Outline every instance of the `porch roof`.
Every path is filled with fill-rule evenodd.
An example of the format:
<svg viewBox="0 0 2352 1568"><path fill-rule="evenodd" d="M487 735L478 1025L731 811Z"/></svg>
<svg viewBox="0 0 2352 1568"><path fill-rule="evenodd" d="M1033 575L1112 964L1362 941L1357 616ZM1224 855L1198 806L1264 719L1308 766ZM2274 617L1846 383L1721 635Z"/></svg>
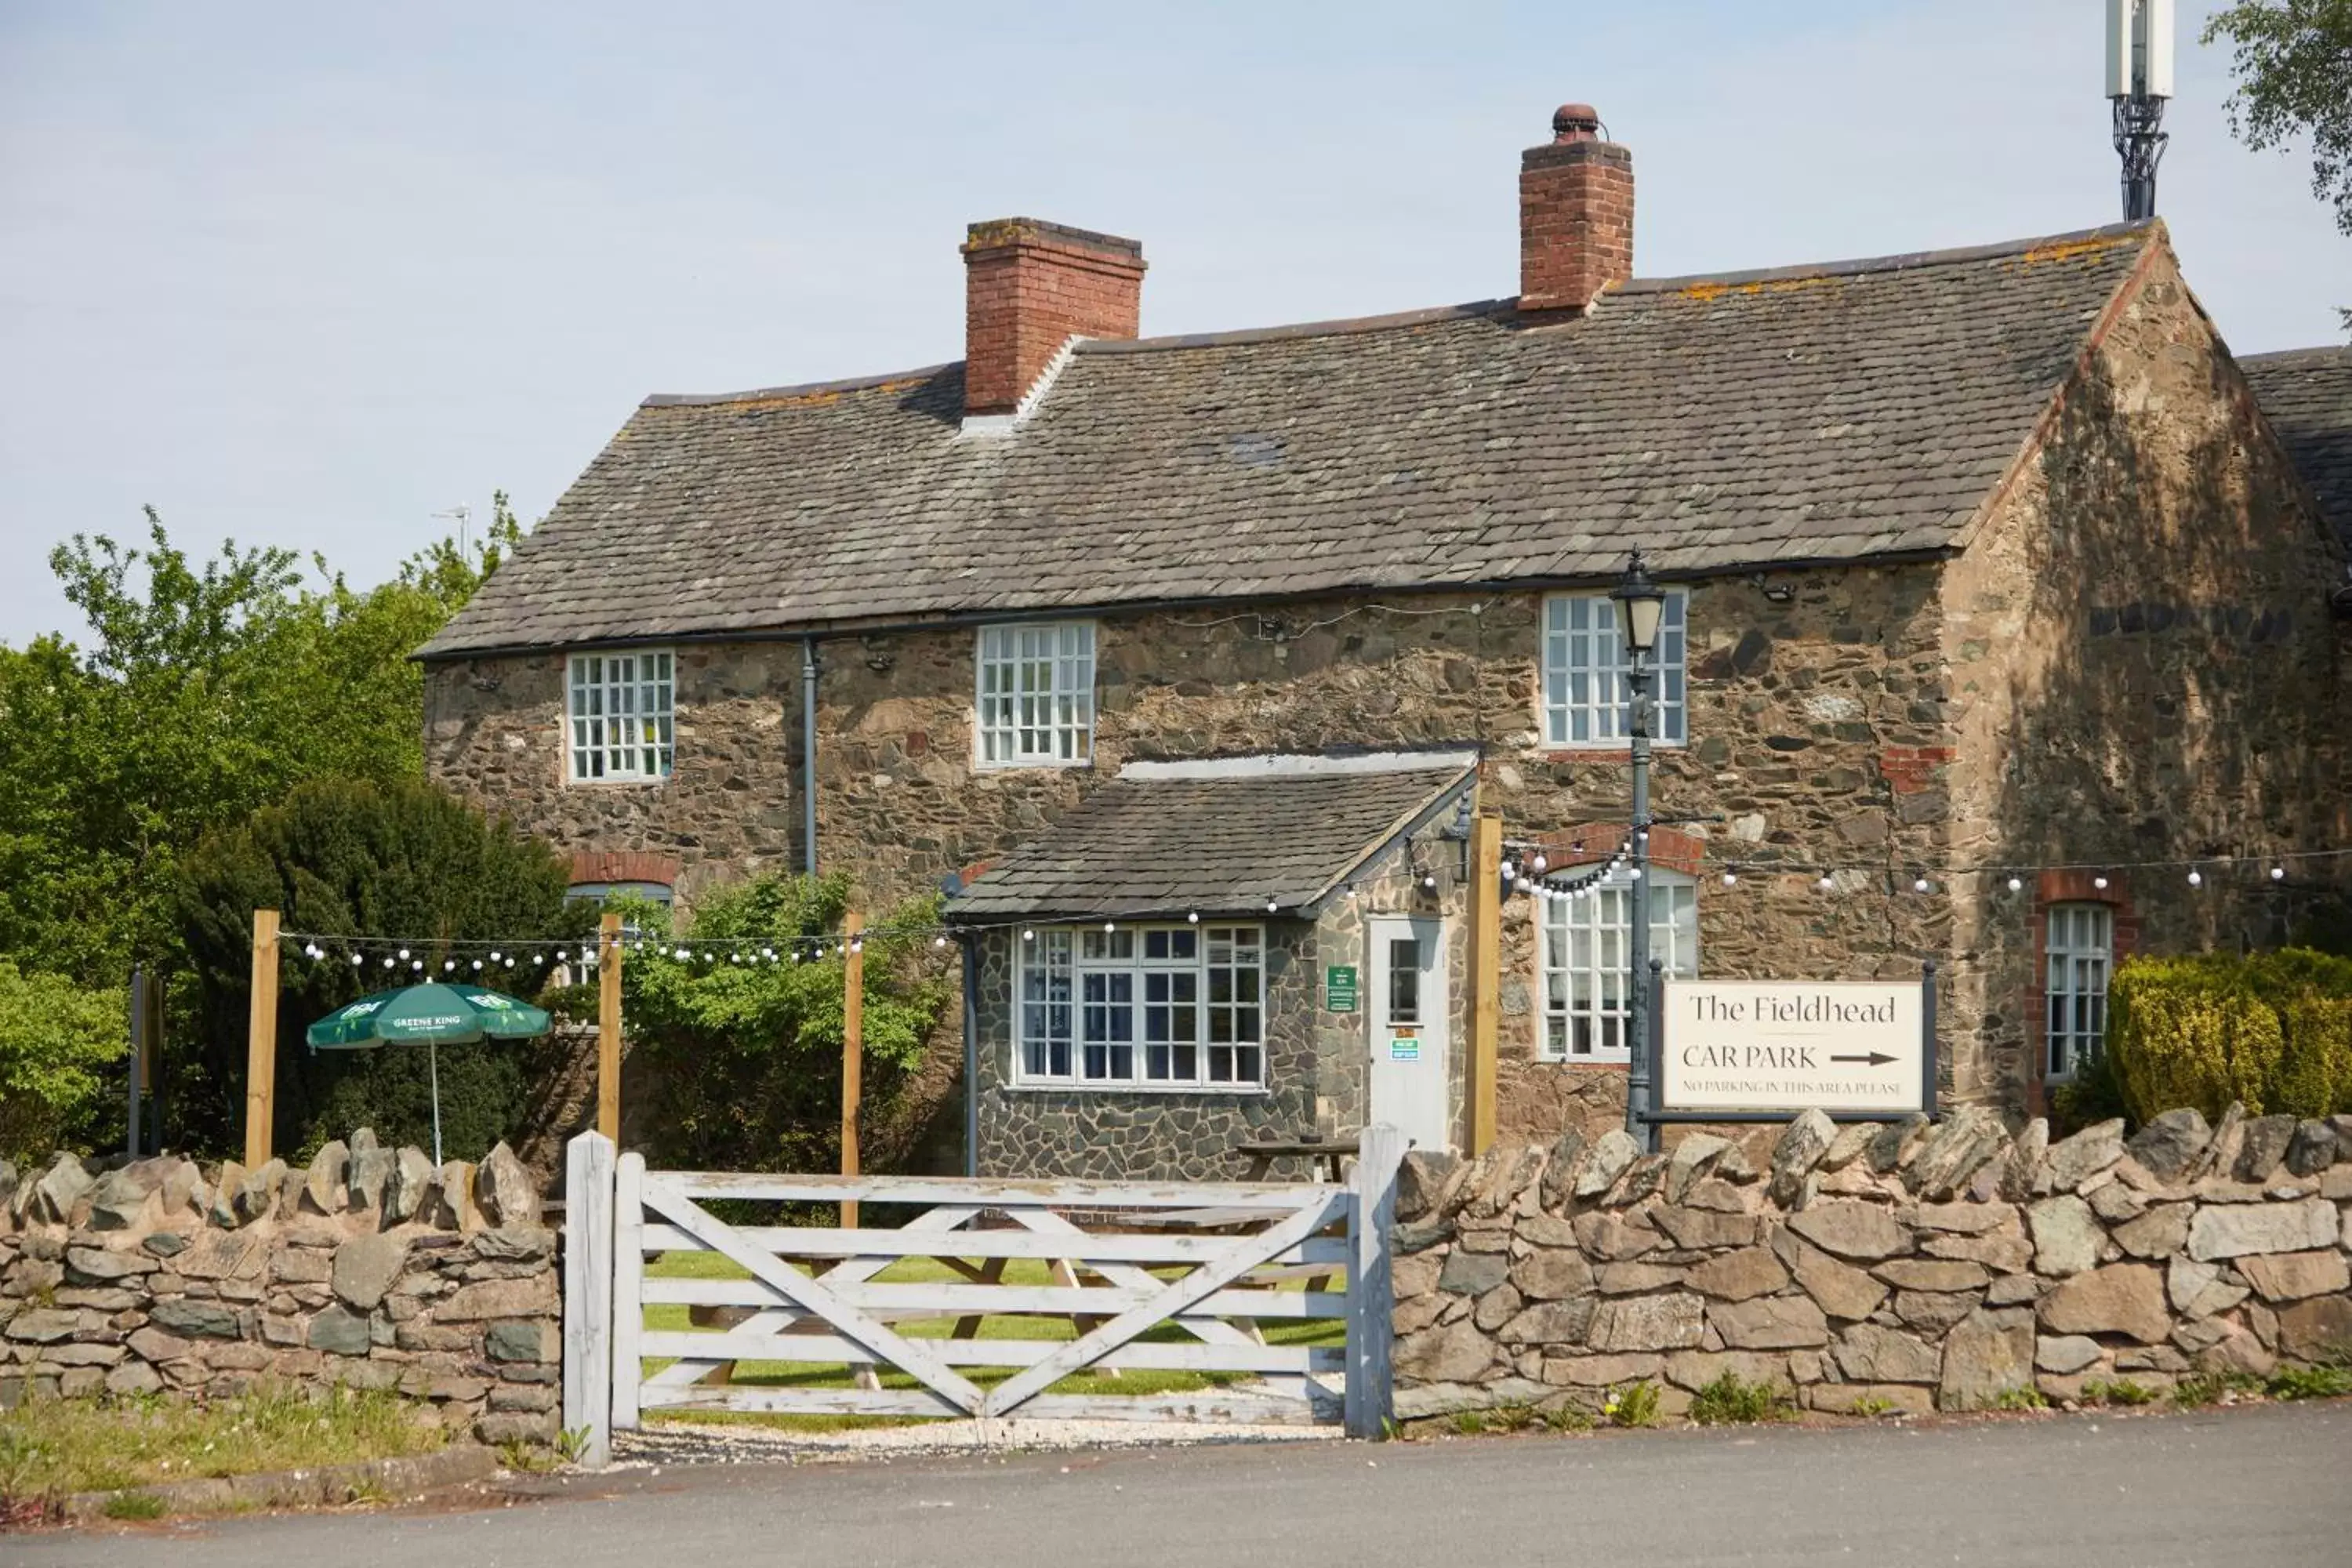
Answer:
<svg viewBox="0 0 2352 1568"><path fill-rule="evenodd" d="M1394 838L1444 807L1475 778L1476 752L1462 749L1345 755L1272 755L1129 764L1051 829L1002 858L948 902L947 919L964 925L1036 920L1303 914Z"/></svg>

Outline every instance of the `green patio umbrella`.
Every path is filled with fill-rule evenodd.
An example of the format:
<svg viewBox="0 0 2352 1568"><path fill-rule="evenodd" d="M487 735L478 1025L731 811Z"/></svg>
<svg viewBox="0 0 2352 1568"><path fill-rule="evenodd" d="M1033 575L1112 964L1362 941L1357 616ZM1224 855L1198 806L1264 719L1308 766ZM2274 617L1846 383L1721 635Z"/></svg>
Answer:
<svg viewBox="0 0 2352 1568"><path fill-rule="evenodd" d="M523 1038L545 1035L551 1026L548 1012L515 998L474 985L431 983L377 993L351 1003L308 1026L305 1038L312 1049L364 1049L395 1044L426 1044L433 1098L435 1163L442 1160L437 1085L437 1045L442 1043L467 1044L488 1038Z"/></svg>

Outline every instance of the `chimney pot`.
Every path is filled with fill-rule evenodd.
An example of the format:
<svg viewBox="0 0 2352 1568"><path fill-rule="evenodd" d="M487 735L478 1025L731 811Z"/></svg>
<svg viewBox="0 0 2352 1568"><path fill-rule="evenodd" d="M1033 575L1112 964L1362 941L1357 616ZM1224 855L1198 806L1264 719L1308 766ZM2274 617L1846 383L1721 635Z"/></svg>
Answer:
<svg viewBox="0 0 2352 1568"><path fill-rule="evenodd" d="M1031 218L1014 217L971 225L961 251L967 268L966 416L1014 415L1071 336L1130 339L1139 332L1140 282L1146 268L1139 242Z"/></svg>
<svg viewBox="0 0 2352 1568"><path fill-rule="evenodd" d="M1518 308L1524 312L1585 312L1604 289L1632 278L1634 184L1631 154L1623 145L1601 138L1600 115L1590 104L1562 104L1552 116L1553 141L1522 153L1520 182L1521 278Z"/></svg>
<svg viewBox="0 0 2352 1568"><path fill-rule="evenodd" d="M1552 121L1555 142L1565 142L1595 138L1599 133L1601 123L1597 110L1591 105L1580 103L1565 103L1554 111Z"/></svg>

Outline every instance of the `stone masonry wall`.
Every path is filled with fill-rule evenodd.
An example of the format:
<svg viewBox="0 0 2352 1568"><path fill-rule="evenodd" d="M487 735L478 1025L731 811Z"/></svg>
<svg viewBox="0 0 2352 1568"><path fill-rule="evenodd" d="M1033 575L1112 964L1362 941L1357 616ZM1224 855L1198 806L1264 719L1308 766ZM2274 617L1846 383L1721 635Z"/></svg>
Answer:
<svg viewBox="0 0 2352 1568"><path fill-rule="evenodd" d="M0 1161L0 1405L34 1396L169 1394L195 1398L236 1396L265 1383L400 1391L452 1429L487 1443L553 1443L560 1425L560 1292L555 1233L541 1226L539 1192L502 1143L477 1168L455 1160L436 1169L417 1149L385 1150L363 1129L348 1143L331 1142L304 1171L275 1160L253 1173L230 1161L210 1173L171 1155L95 1172L67 1152L23 1174Z"/></svg>
<svg viewBox="0 0 2352 1568"><path fill-rule="evenodd" d="M1504 1404L1596 1408L1614 1387L1651 1381L1671 1415L1723 1373L1776 1387L1807 1409L1835 1412L1987 1408L2036 1394L2053 1403L2083 1398L2091 1384L2126 1380L2159 1394L2192 1372L2268 1373L2280 1363L2310 1363L2352 1345L2352 1120L2244 1119L2235 1109L2214 1130L2191 1110L2161 1116L2126 1143L2121 1121L2102 1123L2053 1146L2039 1121L2013 1141L1989 1112L1838 1129L1817 1111L1737 1142L1695 1131L1664 1153L1638 1157L1624 1133L1496 1149L1467 1165L1445 1156L1409 1155L1401 1182L1395 1261L1398 1409L1407 1418Z"/></svg>

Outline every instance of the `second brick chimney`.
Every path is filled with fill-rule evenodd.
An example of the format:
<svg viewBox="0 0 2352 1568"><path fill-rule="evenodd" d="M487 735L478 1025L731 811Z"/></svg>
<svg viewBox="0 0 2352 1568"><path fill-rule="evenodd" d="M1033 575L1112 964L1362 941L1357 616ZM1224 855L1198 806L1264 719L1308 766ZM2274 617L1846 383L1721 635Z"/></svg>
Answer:
<svg viewBox="0 0 2352 1568"><path fill-rule="evenodd" d="M1554 112L1552 142L1523 152L1520 182L1521 279L1518 307L1525 311L1584 310L1605 288L1632 278L1634 185L1631 156L1625 146L1602 139L1600 118L1591 105L1567 103Z"/></svg>
<svg viewBox="0 0 2352 1568"><path fill-rule="evenodd" d="M1013 415L1071 337L1131 339L1139 334L1140 282L1146 267L1139 242L1029 218L1016 217L971 225L961 250L967 268L966 416Z"/></svg>

